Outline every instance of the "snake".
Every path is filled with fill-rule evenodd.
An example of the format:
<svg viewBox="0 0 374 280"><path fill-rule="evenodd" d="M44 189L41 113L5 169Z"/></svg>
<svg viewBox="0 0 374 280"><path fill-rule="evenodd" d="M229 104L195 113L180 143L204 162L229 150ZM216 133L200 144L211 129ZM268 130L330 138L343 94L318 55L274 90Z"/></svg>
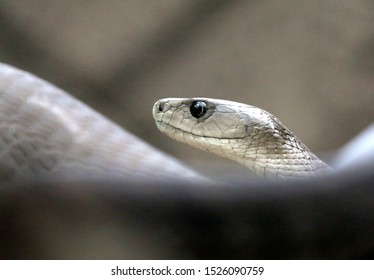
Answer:
<svg viewBox="0 0 374 280"><path fill-rule="evenodd" d="M0 181L10 180L23 176L34 176L100 178L104 176L117 179L125 178L132 180L187 180L195 182L209 182L210 180L171 156L161 151L113 122L73 96L52 84L30 73L0 62ZM326 174L332 169L310 151L300 140L275 117L266 111L256 107L235 102L210 98L166 98L158 100L153 107L153 116L159 129L174 139L239 162L261 177L268 178L290 178Z"/></svg>
<svg viewBox="0 0 374 280"><path fill-rule="evenodd" d="M337 170L331 178L286 182L263 181L251 180L244 182L232 180L229 185L219 185L123 128L58 87L32 74L0 62L0 205L1 235L0 244L2 258L21 259L107 258L111 259L136 258L154 259L159 258L197 259L216 258L228 259L269 258L366 258L373 254L373 217L369 213L373 212L373 127L346 146L351 152L343 152L339 160L344 163L344 156L351 158L344 172ZM160 130L178 140L202 149L214 152L242 163L261 176L268 177L281 175L292 177L327 174L331 169L313 154L306 146L272 115L259 108L234 102L202 97L203 98L162 99L153 106L153 115ZM360 157L351 159L352 152L356 154L361 147L359 154L371 155L363 163ZM27 180L52 176L56 181ZM80 179L72 183L60 179Z"/></svg>
<svg viewBox="0 0 374 280"><path fill-rule="evenodd" d="M199 149L205 150L235 161L243 165L261 178L282 179L326 175L333 169L320 159L297 137L272 114L260 108L246 104L225 100L202 97L194 98L164 98L157 101L153 107L153 116L159 130L171 138Z"/></svg>

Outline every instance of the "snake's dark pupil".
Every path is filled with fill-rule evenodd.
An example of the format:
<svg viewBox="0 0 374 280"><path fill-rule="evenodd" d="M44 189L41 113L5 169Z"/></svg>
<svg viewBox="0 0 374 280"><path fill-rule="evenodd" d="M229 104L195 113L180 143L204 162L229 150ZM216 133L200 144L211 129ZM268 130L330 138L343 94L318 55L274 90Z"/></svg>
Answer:
<svg viewBox="0 0 374 280"><path fill-rule="evenodd" d="M201 118L202 117L206 114L207 110L207 105L204 101L198 100L200 101L195 101L191 104L190 111L193 117L197 118Z"/></svg>

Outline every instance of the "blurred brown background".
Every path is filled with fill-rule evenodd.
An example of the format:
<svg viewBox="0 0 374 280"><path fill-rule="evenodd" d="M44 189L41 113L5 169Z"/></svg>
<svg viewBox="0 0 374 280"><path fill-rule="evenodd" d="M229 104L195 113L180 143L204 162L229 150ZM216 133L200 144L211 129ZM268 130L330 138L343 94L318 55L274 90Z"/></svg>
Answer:
<svg viewBox="0 0 374 280"><path fill-rule="evenodd" d="M210 160L218 164L226 161L175 142L167 138L156 129L151 113L153 102L164 97L185 97L202 96L229 99L261 107L274 114L319 155L337 149L372 122L374 118L374 1L366 0L322 0L308 1L274 0L250 1L140 0L112 1L0 0L0 60L31 72L57 85L90 105L133 133L159 148L196 166L200 160Z"/></svg>

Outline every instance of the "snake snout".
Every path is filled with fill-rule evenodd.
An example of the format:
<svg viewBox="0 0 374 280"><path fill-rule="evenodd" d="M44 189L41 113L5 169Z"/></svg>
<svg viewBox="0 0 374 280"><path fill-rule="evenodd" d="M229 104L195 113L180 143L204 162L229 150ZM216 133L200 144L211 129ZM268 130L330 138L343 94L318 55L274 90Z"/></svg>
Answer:
<svg viewBox="0 0 374 280"><path fill-rule="evenodd" d="M156 102L155 103L153 107L153 116L156 120L157 119L162 116L165 111L167 111L166 100L161 99Z"/></svg>

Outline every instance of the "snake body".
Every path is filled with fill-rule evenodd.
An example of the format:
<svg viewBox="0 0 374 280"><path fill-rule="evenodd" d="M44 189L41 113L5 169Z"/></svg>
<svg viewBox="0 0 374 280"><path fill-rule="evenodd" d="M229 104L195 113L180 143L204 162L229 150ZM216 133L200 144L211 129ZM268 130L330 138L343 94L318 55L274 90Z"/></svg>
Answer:
<svg viewBox="0 0 374 280"><path fill-rule="evenodd" d="M157 101L153 108L153 115L158 128L173 139L190 145L197 148L212 152L240 163L247 167L259 176L267 178L291 178L325 174L332 169L314 154L287 128L274 116L262 109L241 103L204 97L205 98L167 98Z"/></svg>
<svg viewBox="0 0 374 280"><path fill-rule="evenodd" d="M0 181L31 175L42 176L66 176L70 178L77 176L86 178L95 177L100 178L104 177L133 179L139 181L159 179L174 180L181 178L185 180L205 180L201 176L178 161L155 148L123 129L72 96L51 84L29 73L5 64L0 64Z"/></svg>

